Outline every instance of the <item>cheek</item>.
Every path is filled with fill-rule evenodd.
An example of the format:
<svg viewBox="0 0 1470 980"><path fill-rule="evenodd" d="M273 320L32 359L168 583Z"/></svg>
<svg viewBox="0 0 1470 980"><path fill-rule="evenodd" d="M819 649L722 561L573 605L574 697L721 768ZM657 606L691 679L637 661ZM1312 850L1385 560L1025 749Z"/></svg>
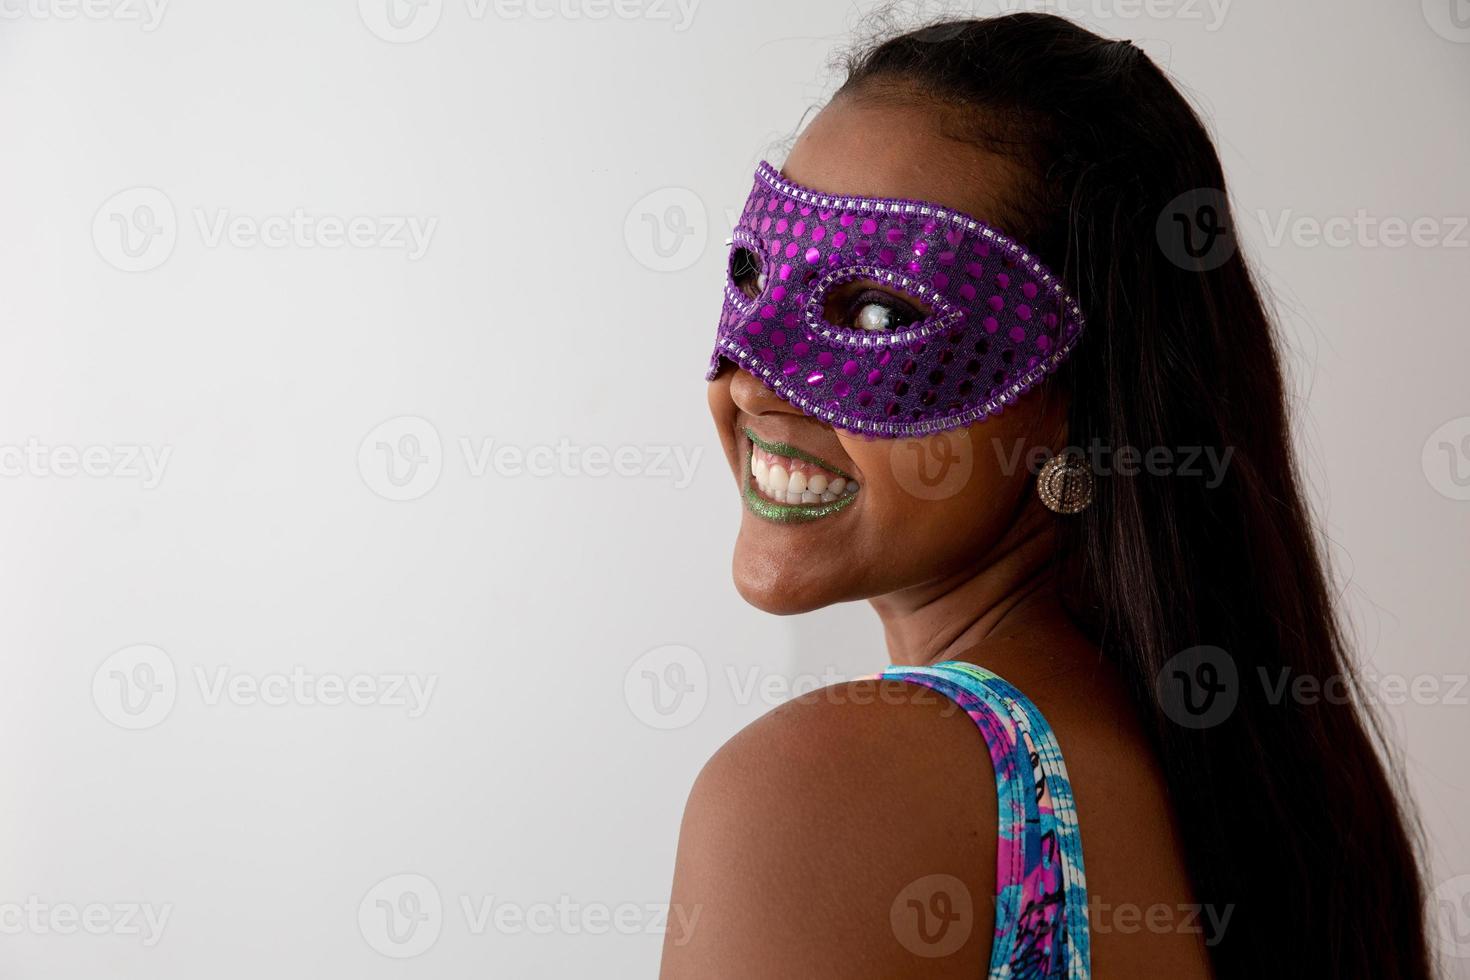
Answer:
<svg viewBox="0 0 1470 980"><path fill-rule="evenodd" d="M733 415L734 407L730 392L731 379L734 371L726 370L707 384L707 402L712 416L716 423L720 423Z"/></svg>
<svg viewBox="0 0 1470 980"><path fill-rule="evenodd" d="M730 388L733 371L727 370L707 385L707 403L723 449L732 468L737 468L737 448L733 430L736 407L731 397Z"/></svg>
<svg viewBox="0 0 1470 980"><path fill-rule="evenodd" d="M868 513L877 532L893 543L901 540L914 556L927 555L938 563L982 550L999 538L1011 524L1029 477L1023 463L1011 464L1007 454L995 452L993 433L978 426L916 439L855 441L845 446L865 477Z"/></svg>

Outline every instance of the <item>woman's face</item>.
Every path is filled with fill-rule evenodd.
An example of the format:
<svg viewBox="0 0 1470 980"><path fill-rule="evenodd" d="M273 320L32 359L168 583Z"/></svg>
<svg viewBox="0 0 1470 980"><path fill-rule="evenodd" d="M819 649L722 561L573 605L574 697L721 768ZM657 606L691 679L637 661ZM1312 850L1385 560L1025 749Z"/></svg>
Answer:
<svg viewBox="0 0 1470 980"><path fill-rule="evenodd" d="M1044 397L1045 386L980 424L918 439L874 439L836 430L783 400L748 372L727 365L707 389L710 408L745 504L733 562L736 587L748 602L771 613L798 613L838 602L894 593L988 564L1005 546L1024 511L1039 506L1028 495L1035 448L1060 448L1064 417L1057 399ZM939 111L841 97L822 110L797 141L782 171L789 181L833 194L927 200L993 222L1015 180L1010 163L944 134ZM871 291L873 284L854 284L849 303L827 314L879 322L888 316L913 316L912 301Z"/></svg>

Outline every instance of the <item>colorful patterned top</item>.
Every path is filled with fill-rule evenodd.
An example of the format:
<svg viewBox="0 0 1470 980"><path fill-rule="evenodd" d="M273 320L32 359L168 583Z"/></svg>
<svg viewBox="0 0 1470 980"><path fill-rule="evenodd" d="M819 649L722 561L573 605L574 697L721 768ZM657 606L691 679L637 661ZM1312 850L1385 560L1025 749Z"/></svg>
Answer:
<svg viewBox="0 0 1470 980"><path fill-rule="evenodd" d="M951 699L971 717L987 744L995 775L999 807L995 933L988 980L1039 980L1043 978L1086 980L1090 977L1090 950L1085 879L1077 817L1072 792L1055 735L1035 705L1009 683L984 668L968 663L949 661L930 667L889 667L878 676L925 686Z"/></svg>

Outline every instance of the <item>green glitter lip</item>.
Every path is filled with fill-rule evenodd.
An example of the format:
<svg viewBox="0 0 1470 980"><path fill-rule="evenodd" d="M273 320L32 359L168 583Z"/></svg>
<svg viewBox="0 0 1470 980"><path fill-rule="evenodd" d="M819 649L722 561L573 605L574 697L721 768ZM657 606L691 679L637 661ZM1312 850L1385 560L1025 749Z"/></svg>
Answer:
<svg viewBox="0 0 1470 980"><path fill-rule="evenodd" d="M845 507L856 499L857 494L851 494L827 503L817 504L778 504L763 497L757 491L747 480L743 496L747 507L751 512L764 519L779 523L796 523L814 520L829 516Z"/></svg>
<svg viewBox="0 0 1470 980"><path fill-rule="evenodd" d="M747 508L758 517L777 523L797 523L815 520L829 516L839 511L856 499L857 494L847 494L834 501L816 504L787 504L777 503L761 495L754 485L751 464L754 450L747 453L747 467L744 475L743 496ZM803 454L784 444L777 443L771 444L759 441L746 430L746 434L754 444L775 454L802 459L849 479L846 474L807 454Z"/></svg>
<svg viewBox="0 0 1470 980"><path fill-rule="evenodd" d="M756 446L772 454L805 461L852 482L858 482L848 474L817 457L789 444L783 443L769 443L758 438L749 428L743 430L748 439Z"/></svg>

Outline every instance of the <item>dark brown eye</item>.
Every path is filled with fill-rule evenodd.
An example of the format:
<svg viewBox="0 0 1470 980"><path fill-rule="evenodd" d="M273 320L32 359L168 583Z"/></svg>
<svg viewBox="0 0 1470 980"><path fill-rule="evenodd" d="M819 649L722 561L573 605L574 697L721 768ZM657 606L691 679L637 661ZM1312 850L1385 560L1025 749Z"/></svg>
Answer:
<svg viewBox="0 0 1470 980"><path fill-rule="evenodd" d="M824 313L825 319L833 325L849 329L880 333L901 330L933 314L913 301L901 298L871 283L856 281L837 286L827 295Z"/></svg>
<svg viewBox="0 0 1470 980"><path fill-rule="evenodd" d="M751 299L757 298L764 292L766 281L763 265L758 254L752 250L741 246L737 246L731 251L729 270L730 280L742 294Z"/></svg>

